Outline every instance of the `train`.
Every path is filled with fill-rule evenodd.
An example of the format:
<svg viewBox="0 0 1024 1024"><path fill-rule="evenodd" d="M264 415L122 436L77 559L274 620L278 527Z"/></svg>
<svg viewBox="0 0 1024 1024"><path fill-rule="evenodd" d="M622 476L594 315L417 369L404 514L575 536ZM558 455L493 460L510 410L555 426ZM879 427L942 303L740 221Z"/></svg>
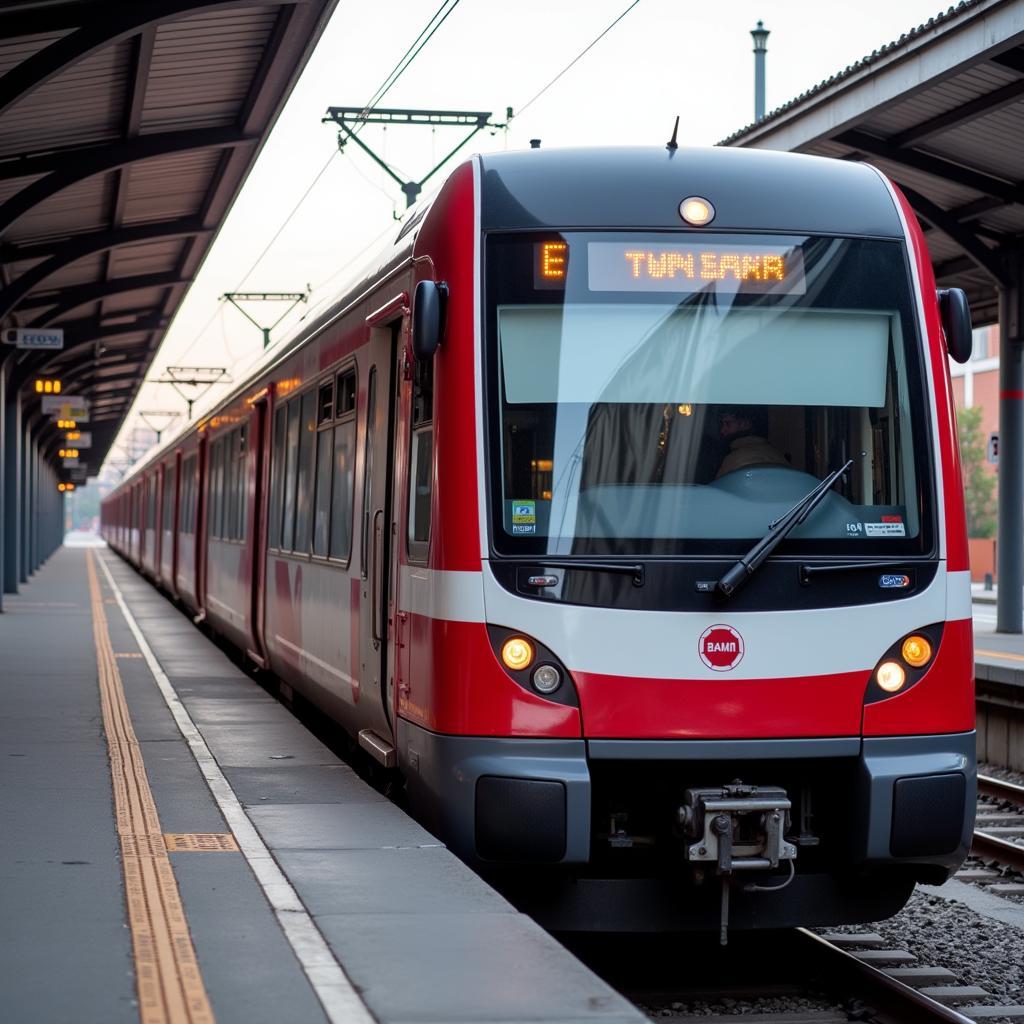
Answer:
<svg viewBox="0 0 1024 1024"><path fill-rule="evenodd" d="M419 202L363 273L275 348L222 401L142 461L102 503L102 533L111 548L244 656L334 719L400 785L412 813L469 864L504 883L520 905L550 927L567 930L720 930L851 923L886 918L904 906L916 882L942 883L969 852L976 792L971 600L964 500L948 358L970 358L971 317L963 291L936 288L925 237L907 200L883 173L868 164L785 153L669 147L550 149L477 155L458 164L432 198Z"/></svg>

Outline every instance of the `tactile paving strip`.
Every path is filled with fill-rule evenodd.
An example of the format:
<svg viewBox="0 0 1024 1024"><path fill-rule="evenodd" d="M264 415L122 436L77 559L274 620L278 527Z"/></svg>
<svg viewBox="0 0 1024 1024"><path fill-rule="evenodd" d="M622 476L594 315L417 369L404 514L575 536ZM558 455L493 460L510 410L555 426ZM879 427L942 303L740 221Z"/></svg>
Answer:
<svg viewBox="0 0 1024 1024"><path fill-rule="evenodd" d="M166 849L171 852L239 852L239 847L231 834L208 833L180 834L174 834L166 833L164 837Z"/></svg>
<svg viewBox="0 0 1024 1024"><path fill-rule="evenodd" d="M110 757L117 827L120 841L142 1024L214 1024L214 1017L201 976L184 913L138 742L134 733L110 637L92 550L87 561L103 720Z"/></svg>

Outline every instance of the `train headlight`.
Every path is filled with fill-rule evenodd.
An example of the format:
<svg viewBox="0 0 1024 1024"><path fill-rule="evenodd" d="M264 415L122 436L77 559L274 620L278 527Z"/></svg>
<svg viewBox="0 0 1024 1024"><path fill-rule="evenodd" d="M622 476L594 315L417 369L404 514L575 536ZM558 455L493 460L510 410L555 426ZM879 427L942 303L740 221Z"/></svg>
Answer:
<svg viewBox="0 0 1024 1024"><path fill-rule="evenodd" d="M532 676L532 685L539 693L548 694L555 692L561 684L562 679L561 674L555 666L547 664L542 664L535 669Z"/></svg>
<svg viewBox="0 0 1024 1024"><path fill-rule="evenodd" d="M881 689L888 693L898 692L904 685L906 681L906 673L902 666L894 661L885 661L876 669L876 681Z"/></svg>
<svg viewBox="0 0 1024 1024"><path fill-rule="evenodd" d="M921 668L931 660L932 654L932 646L925 637L915 634L904 640L901 649L902 658L911 666L915 668Z"/></svg>
<svg viewBox="0 0 1024 1024"><path fill-rule="evenodd" d="M529 667L534 657L533 645L523 637L511 637L503 643L501 650L501 657L506 667L513 671L520 671Z"/></svg>

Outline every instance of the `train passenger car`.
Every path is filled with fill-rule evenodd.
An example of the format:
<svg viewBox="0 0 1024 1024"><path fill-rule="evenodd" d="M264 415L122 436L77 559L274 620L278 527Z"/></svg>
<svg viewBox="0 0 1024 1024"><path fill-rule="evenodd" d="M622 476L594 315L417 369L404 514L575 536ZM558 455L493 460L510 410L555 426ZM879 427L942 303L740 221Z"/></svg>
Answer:
<svg viewBox="0 0 1024 1024"><path fill-rule="evenodd" d="M872 920L896 912L918 880L943 881L967 855L976 793L971 613L964 506L947 357L968 358L971 322L961 292L937 293L922 232L896 187L869 165L754 151L622 149L509 153L472 158L402 225L391 249L320 317L270 356L210 415L170 443L105 502L103 528L111 544L138 565L134 534L119 530L122 496L163 468L161 579L195 615L338 720L374 758L401 775L413 812L470 863L502 874L527 908L551 925L572 928L772 927ZM154 566L147 529L141 565Z"/></svg>

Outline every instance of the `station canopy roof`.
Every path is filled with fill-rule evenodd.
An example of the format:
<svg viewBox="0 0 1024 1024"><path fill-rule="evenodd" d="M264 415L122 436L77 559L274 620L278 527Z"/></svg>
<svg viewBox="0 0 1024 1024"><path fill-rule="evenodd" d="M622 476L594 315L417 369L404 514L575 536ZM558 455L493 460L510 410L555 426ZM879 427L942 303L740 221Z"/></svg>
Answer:
<svg viewBox="0 0 1024 1024"><path fill-rule="evenodd" d="M10 387L27 385L37 376L61 378L63 392L90 399L93 446L80 455L90 474L98 470L144 378L164 334L338 0L234 0L10 0L0 7L0 324L4 327L62 327L63 351L31 351L2 346ZM42 435L48 454L55 459L60 440L54 427ZM39 413L31 389L23 415Z"/></svg>
<svg viewBox="0 0 1024 1024"><path fill-rule="evenodd" d="M1007 262L1020 254L1024 240L1024 0L966 0L874 52L724 140L721 144L791 151L871 162L892 178L905 193L926 230L939 285L961 287L968 293L976 326L991 323L998 319L998 291L1009 280Z"/></svg>

